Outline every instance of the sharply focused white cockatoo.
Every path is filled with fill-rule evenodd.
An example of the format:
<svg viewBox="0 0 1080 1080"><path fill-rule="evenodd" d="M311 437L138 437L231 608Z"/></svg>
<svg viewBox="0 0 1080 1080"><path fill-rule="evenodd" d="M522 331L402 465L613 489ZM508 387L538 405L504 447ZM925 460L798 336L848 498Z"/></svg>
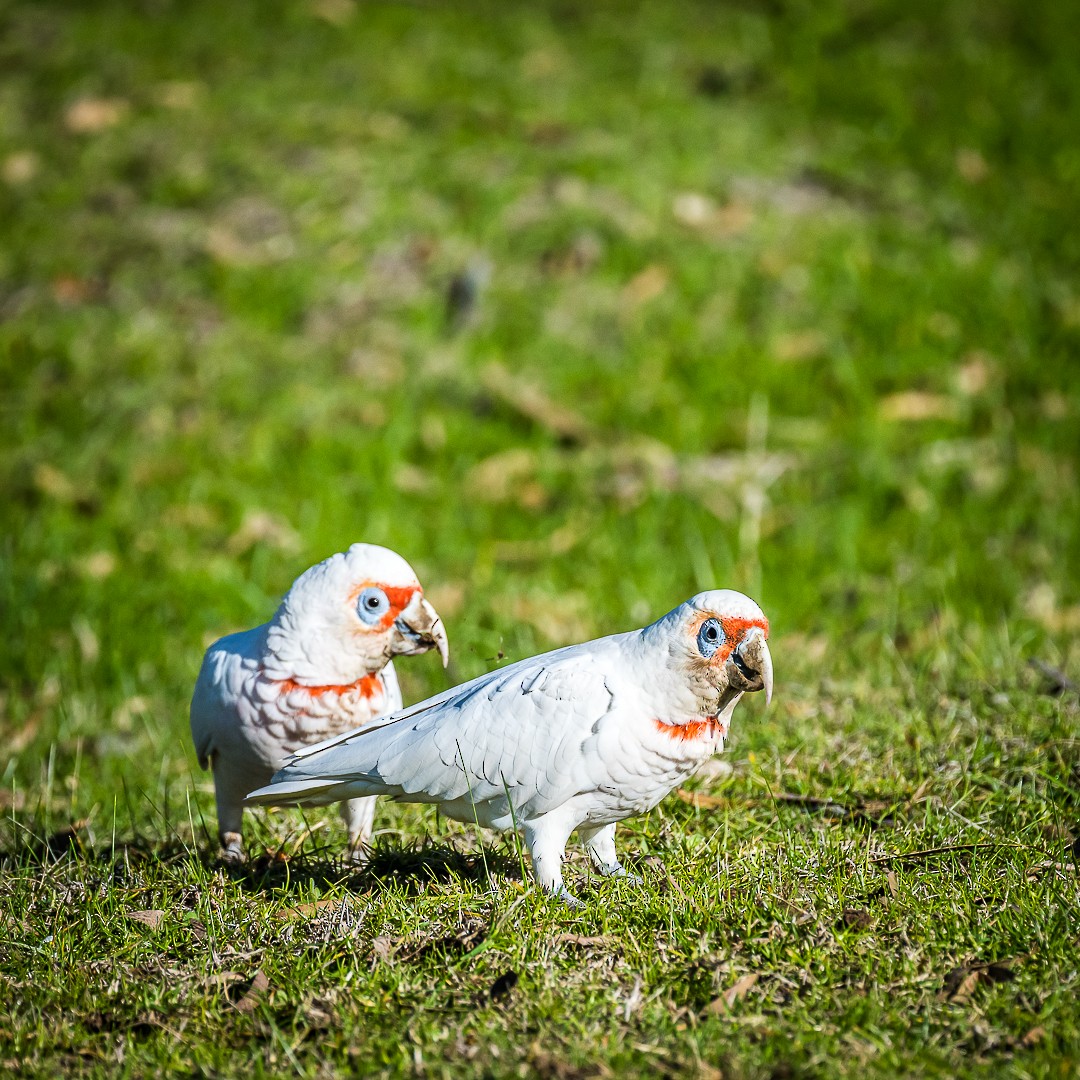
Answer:
<svg viewBox="0 0 1080 1080"><path fill-rule="evenodd" d="M271 784L249 794L248 804L319 803L384 793L400 801L435 803L447 817L496 829L522 829L538 884L574 903L563 883L561 864L566 842L576 828L600 874L624 876L614 845L615 822L650 809L722 747L735 706L746 691L772 691L772 664L767 644L768 622L757 604L737 591L702 592L646 628L575 645L511 664L349 733L300 750L275 776Z"/></svg>
<svg viewBox="0 0 1080 1080"><path fill-rule="evenodd" d="M213 769L220 839L228 859L242 856L242 818L245 793L268 781L292 754L308 744L360 727L404 704L390 658L438 649L446 666L449 646L441 620L424 595L414 571L401 556L381 546L358 544L308 569L295 581L270 622L250 630L226 636L210 646L204 658L190 706L191 731L201 767ZM375 796L367 792L340 794L351 851L361 858L371 835Z"/></svg>

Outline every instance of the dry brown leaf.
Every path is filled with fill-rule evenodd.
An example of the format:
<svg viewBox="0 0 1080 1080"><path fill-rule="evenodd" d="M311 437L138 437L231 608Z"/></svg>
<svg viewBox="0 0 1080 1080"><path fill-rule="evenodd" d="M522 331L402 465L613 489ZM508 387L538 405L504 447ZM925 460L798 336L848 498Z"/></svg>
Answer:
<svg viewBox="0 0 1080 1080"><path fill-rule="evenodd" d="M523 447L516 447L492 455L482 460L470 469L465 482L470 495L492 502L503 502L509 500L527 483L534 479L539 469L539 455L533 450Z"/></svg>
<svg viewBox="0 0 1080 1080"><path fill-rule="evenodd" d="M149 909L147 910L138 910L128 911L124 914L131 920L144 924L152 929L157 929L161 924L166 913L160 909Z"/></svg>
<svg viewBox="0 0 1080 1080"><path fill-rule="evenodd" d="M589 436L591 430L588 421L578 413L552 399L543 389L513 373L499 362L493 362L484 369L481 378L484 387L502 402L541 427L567 441L582 442Z"/></svg>
<svg viewBox="0 0 1080 1080"><path fill-rule="evenodd" d="M520 595L512 599L510 606L510 615L515 621L529 624L555 647L587 639L591 635L592 627L590 616L592 608L585 594L577 591L565 591L557 596L541 595Z"/></svg>
<svg viewBox="0 0 1080 1080"><path fill-rule="evenodd" d="M1052 632L1072 632L1080 629L1080 605L1059 607L1055 590L1049 583L1042 582L1032 588L1025 599L1024 605L1026 614Z"/></svg>
<svg viewBox="0 0 1080 1080"><path fill-rule="evenodd" d="M65 125L71 133L90 134L99 132L116 125L121 122L129 110L129 102L118 98L84 98L76 101L67 109L64 119Z"/></svg>
<svg viewBox="0 0 1080 1080"><path fill-rule="evenodd" d="M311 13L316 17L336 26L344 26L352 19L356 12L356 5L355 0L313 0L310 6Z"/></svg>
<svg viewBox="0 0 1080 1080"><path fill-rule="evenodd" d="M759 973L748 973L743 975L721 996L711 1002L706 1008L707 1012L717 1015L724 1015L729 1014L736 1002L742 999L757 982L759 978Z"/></svg>
<svg viewBox="0 0 1080 1080"><path fill-rule="evenodd" d="M955 383L958 391L966 397L975 397L985 391L989 385L994 372L994 361L987 353L976 350L963 357L964 361L955 374Z"/></svg>
<svg viewBox="0 0 1080 1080"><path fill-rule="evenodd" d="M326 898L320 900L280 910L276 913L276 917L281 919L300 918L305 918L336 911L343 907L346 902L342 899Z"/></svg>
<svg viewBox="0 0 1080 1080"><path fill-rule="evenodd" d="M259 543L263 543L287 553L297 553L302 547L302 542L298 534L279 516L260 510L250 510L246 512L240 527L227 541L227 549L231 555L244 554Z"/></svg>
<svg viewBox="0 0 1080 1080"><path fill-rule="evenodd" d="M32 180L37 174L40 167L40 160L37 154L32 151L16 151L7 156L0 167L0 174L6 183L12 186L19 186Z"/></svg>
<svg viewBox="0 0 1080 1080"><path fill-rule="evenodd" d="M63 306L69 307L74 306L87 302L100 293L100 286L93 281L68 274L60 274L51 283L51 289L54 299Z"/></svg>
<svg viewBox="0 0 1080 1080"><path fill-rule="evenodd" d="M771 350L776 359L786 362L807 360L820 356L826 351L828 341L824 334L816 330L808 329L779 335L772 341Z"/></svg>
<svg viewBox="0 0 1080 1080"><path fill-rule="evenodd" d="M867 929L872 923L873 919L871 913L865 909L845 908L842 912L840 921L841 925L847 928L858 929Z"/></svg>
<svg viewBox="0 0 1080 1080"><path fill-rule="evenodd" d="M676 794L679 799L697 808L708 809L728 808L731 804L729 799L710 795L700 792L692 791L682 788L677 788Z"/></svg>
<svg viewBox="0 0 1080 1080"><path fill-rule="evenodd" d="M972 997L979 984L984 978L982 971L968 971L961 969L967 973L962 975L951 992L943 992L943 996L948 1000L956 1004L966 1004ZM946 976L946 988L949 984L950 977ZM952 972L950 976L956 973Z"/></svg>
<svg viewBox="0 0 1080 1080"><path fill-rule="evenodd" d="M744 201L735 200L721 207L706 195L694 192L683 192L674 197L672 205L673 216L680 224L690 228L707 232L715 237L728 237L743 231L753 222L754 214L752 207Z"/></svg>
<svg viewBox="0 0 1080 1080"><path fill-rule="evenodd" d="M1061 420L1067 418L1070 411L1068 398L1059 391L1053 390L1045 393L1040 400L1040 405L1043 415L1050 420Z"/></svg>
<svg viewBox="0 0 1080 1080"><path fill-rule="evenodd" d="M902 391L885 397L880 401L879 412L883 419L891 421L906 421L949 420L956 419L958 412L956 404L953 400L942 395L919 391Z"/></svg>
<svg viewBox="0 0 1080 1080"><path fill-rule="evenodd" d="M262 969L257 969L247 990L234 1006L240 1013L249 1013L253 1011L265 995L269 987L269 981Z"/></svg>
<svg viewBox="0 0 1080 1080"><path fill-rule="evenodd" d="M388 935L381 935L371 940L371 967L380 962L389 963L393 958L396 941Z"/></svg>
<svg viewBox="0 0 1080 1080"><path fill-rule="evenodd" d="M957 151L955 162L957 171L964 180L970 183L978 183L984 180L989 175L990 169L986 160L979 150L970 148L962 148Z"/></svg>
<svg viewBox="0 0 1080 1080"><path fill-rule="evenodd" d="M545 559L568 552L585 538L586 532L584 526L576 522L569 522L542 538L518 541L498 541L494 544L493 555L497 562L527 562Z"/></svg>
<svg viewBox="0 0 1080 1080"><path fill-rule="evenodd" d="M636 306L643 304L659 296L666 290L670 277L670 273L667 268L659 264L650 264L634 276L623 289L622 296L623 301L629 305Z"/></svg>
<svg viewBox="0 0 1080 1080"><path fill-rule="evenodd" d="M1035 1026L1026 1033L1020 1040L1020 1046L1026 1049L1032 1048L1044 1039L1046 1035L1046 1031L1044 1027L1040 1026Z"/></svg>
<svg viewBox="0 0 1080 1080"><path fill-rule="evenodd" d="M163 107L180 110L193 109L198 103L204 88L202 83L196 81L182 80L171 80L163 82L157 87L156 94L157 100Z"/></svg>
<svg viewBox="0 0 1080 1080"><path fill-rule="evenodd" d="M563 933L555 936L554 944L570 944L585 947L596 946L609 947L618 946L617 938L603 935L595 936L589 936L570 933Z"/></svg>
<svg viewBox="0 0 1080 1080"><path fill-rule="evenodd" d="M425 596L443 619L452 619L464 610L467 594L467 588L465 583L461 581L444 581L425 591Z"/></svg>
<svg viewBox="0 0 1080 1080"><path fill-rule="evenodd" d="M35 466L33 472L33 479L34 485L41 493L58 502L72 502L76 495L75 485L68 476L59 469L47 463L42 462Z"/></svg>
<svg viewBox="0 0 1080 1080"><path fill-rule="evenodd" d="M680 224L693 228L702 228L709 223L716 211L716 206L713 200L704 194L693 192L685 192L675 195L672 204L672 214Z"/></svg>
<svg viewBox="0 0 1080 1080"><path fill-rule="evenodd" d="M117 569L117 560L114 554L106 550L102 550L90 554L79 560L78 565L83 575L90 578L100 580L112 574Z"/></svg>

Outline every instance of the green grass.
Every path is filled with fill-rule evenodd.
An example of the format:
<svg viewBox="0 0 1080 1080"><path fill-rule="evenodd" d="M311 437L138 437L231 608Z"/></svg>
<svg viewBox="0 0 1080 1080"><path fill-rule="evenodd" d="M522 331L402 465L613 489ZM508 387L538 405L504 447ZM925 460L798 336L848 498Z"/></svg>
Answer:
<svg viewBox="0 0 1080 1080"><path fill-rule="evenodd" d="M875 0L656 5L308 3L0 3L0 768L0 1069L26 1075L283 1074L843 1076L1071 1076L1080 1069L1077 842L1080 758L1076 687L1056 695L1033 659L1079 678L1080 167L1076 5ZM342 826L318 813L250 816L251 863L232 873L215 863L212 787L189 747L186 703L207 641L264 620L301 569L361 538L395 547L415 565L450 627L454 682L552 645L642 625L703 587L749 590L772 619L777 700L740 707L722 771L620 829L620 852L646 879L640 889L594 879L576 851L567 878L590 907L570 913L529 887L514 838L481 836L414 807L382 807L379 854L363 875L341 865ZM447 319L449 282L485 267L490 279L466 319ZM408 701L448 684L431 658L400 665Z"/></svg>

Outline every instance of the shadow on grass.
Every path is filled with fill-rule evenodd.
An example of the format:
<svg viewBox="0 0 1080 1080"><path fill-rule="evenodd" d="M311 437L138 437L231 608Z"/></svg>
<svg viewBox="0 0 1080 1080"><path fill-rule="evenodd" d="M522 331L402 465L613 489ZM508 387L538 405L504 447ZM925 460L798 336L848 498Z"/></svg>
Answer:
<svg viewBox="0 0 1080 1080"><path fill-rule="evenodd" d="M317 847L286 856L279 852L251 857L241 864L223 860L216 850L196 846L175 837L162 840L137 836L115 845L95 846L88 842L78 824L44 836L25 830L17 843L0 851L0 868L56 867L62 864L82 864L99 870L107 865L114 882L121 883L139 876L139 868L155 864L168 867L195 860L206 873L220 869L235 882L252 891L267 892L298 889L306 886L341 887L363 894L391 884L414 896L432 883L469 882L483 884L491 880L522 879L521 862L504 851L484 845L468 854L455 848L426 841L409 845L379 844L365 863L356 863L339 849Z"/></svg>
<svg viewBox="0 0 1080 1080"><path fill-rule="evenodd" d="M419 893L427 884L465 881L482 884L492 879L521 878L521 866L517 860L494 848L483 846L475 852L465 853L446 845L424 842L413 845L378 845L365 864L354 863L347 855L322 849L302 852L286 859L272 855L257 857L241 864L231 864L212 857L203 860L210 865L219 866L234 880L258 892L312 885L321 887L343 886L353 892L368 892L390 883L410 894Z"/></svg>

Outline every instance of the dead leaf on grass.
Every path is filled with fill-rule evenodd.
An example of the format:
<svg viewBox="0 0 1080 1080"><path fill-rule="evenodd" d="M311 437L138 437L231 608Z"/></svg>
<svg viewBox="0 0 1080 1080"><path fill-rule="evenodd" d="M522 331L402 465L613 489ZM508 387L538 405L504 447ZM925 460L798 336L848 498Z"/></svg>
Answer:
<svg viewBox="0 0 1080 1080"><path fill-rule="evenodd" d="M736 1002L745 997L751 988L756 984L760 977L758 973L748 973L741 976L724 994L710 1002L706 1008L707 1012L716 1015L726 1015L731 1012Z"/></svg>
<svg viewBox="0 0 1080 1080"><path fill-rule="evenodd" d="M161 924L164 918L165 914L164 910L158 909L148 909L146 910L135 910L125 912L126 916L133 921L141 923L153 929L157 929Z"/></svg>
<svg viewBox="0 0 1080 1080"><path fill-rule="evenodd" d="M312 15L335 26L344 26L353 18L356 12L356 5L355 0L314 0L309 7Z"/></svg>
<svg viewBox="0 0 1080 1080"><path fill-rule="evenodd" d="M678 788L675 793L679 799L697 808L710 809L728 808L731 804L731 799L713 796L700 792L692 791L682 788Z"/></svg>
<svg viewBox="0 0 1080 1080"><path fill-rule="evenodd" d="M570 944L585 947L611 947L618 944L617 940L609 936L589 936L570 933L557 934L553 940L555 944Z"/></svg>
<svg viewBox="0 0 1080 1080"><path fill-rule="evenodd" d="M229 539L226 546L230 554L237 555L245 553L261 542L287 553L296 553L302 548L302 542L298 534L282 519L274 514L259 510L251 510L246 512L240 527Z"/></svg>
<svg viewBox="0 0 1080 1080"><path fill-rule="evenodd" d="M306 918L339 910L346 904L344 899L326 898L309 903L299 905L278 911L275 916L280 919L301 918Z"/></svg>
<svg viewBox="0 0 1080 1080"><path fill-rule="evenodd" d="M978 149L970 148L962 148L957 151L955 161L957 171L964 180L973 184L982 182L990 174L990 168L984 156Z"/></svg>
<svg viewBox="0 0 1080 1080"><path fill-rule="evenodd" d="M933 420L953 420L957 418L958 410L955 401L943 395L929 393L921 391L903 391L885 396L879 404L879 412L883 419L890 421L906 421L915 422Z"/></svg>
<svg viewBox="0 0 1080 1080"><path fill-rule="evenodd" d="M1016 975L1011 966L1011 962L966 964L952 969L946 974L939 998L957 1004L964 1004L970 1001L980 984L991 984L1015 980Z"/></svg>
<svg viewBox="0 0 1080 1080"><path fill-rule="evenodd" d="M780 334L772 340L771 349L776 359L783 362L794 362L812 359L820 356L827 350L828 340L822 332L811 329Z"/></svg>
<svg viewBox="0 0 1080 1080"><path fill-rule="evenodd" d="M658 297L666 290L671 275L667 268L659 264L650 264L636 274L623 289L622 298L627 305L636 307L646 303Z"/></svg>
<svg viewBox="0 0 1080 1080"><path fill-rule="evenodd" d="M870 912L864 909L845 908L842 912L839 923L842 927L851 928L864 929L869 927L873 923L873 918Z"/></svg>
<svg viewBox="0 0 1080 1080"><path fill-rule="evenodd" d="M496 541L493 548L493 556L497 562L521 563L547 559L554 555L566 554L585 538L587 531L583 522L571 521L552 531L547 537L515 541Z"/></svg>
<svg viewBox="0 0 1080 1080"><path fill-rule="evenodd" d="M393 960L396 942L390 935L381 935L371 940L371 968L380 963L389 963Z"/></svg>
<svg viewBox="0 0 1080 1080"><path fill-rule="evenodd" d="M69 131L79 134L93 134L117 125L126 115L130 107L127 101L117 98L92 98L86 97L78 100L71 104L65 113L64 122Z"/></svg>
<svg viewBox="0 0 1080 1080"><path fill-rule="evenodd" d="M978 971L970 971L965 968L957 968L947 974L941 997L956 1004L965 1004L970 1000L982 979L982 973Z"/></svg>
<svg viewBox="0 0 1080 1080"><path fill-rule="evenodd" d="M261 968L256 970L249 986L241 998L236 1002L234 1007L241 1013L251 1013L265 996L269 986L268 978Z"/></svg>
<svg viewBox="0 0 1080 1080"><path fill-rule="evenodd" d="M19 186L32 180L38 173L40 166L40 159L37 154L32 151L17 151L8 155L0 166L0 174L6 183L12 186Z"/></svg>
<svg viewBox="0 0 1080 1080"><path fill-rule="evenodd" d="M484 369L481 379L484 387L496 398L534 423L569 443L579 443L585 441L591 433L591 427L585 418L570 408L554 400L539 386L522 378L500 363L494 361Z"/></svg>
<svg viewBox="0 0 1080 1080"><path fill-rule="evenodd" d="M1025 1049L1029 1049L1035 1046L1045 1038L1046 1034L1045 1028L1041 1026L1036 1026L1029 1030L1021 1039L1019 1045Z"/></svg>

